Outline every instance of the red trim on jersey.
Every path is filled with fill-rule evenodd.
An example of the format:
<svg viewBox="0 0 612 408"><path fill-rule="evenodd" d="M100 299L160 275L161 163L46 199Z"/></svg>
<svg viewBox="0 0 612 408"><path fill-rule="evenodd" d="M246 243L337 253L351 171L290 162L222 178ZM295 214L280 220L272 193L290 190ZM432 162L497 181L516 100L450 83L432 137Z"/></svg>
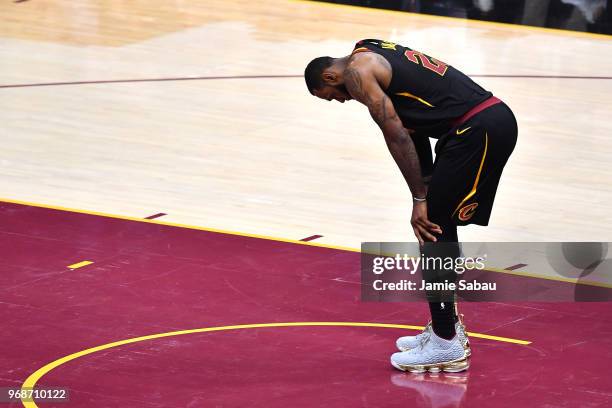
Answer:
<svg viewBox="0 0 612 408"><path fill-rule="evenodd" d="M494 96L491 97L477 105L462 116L456 119L451 122L454 127L458 126L464 123L477 114L486 109L492 106L502 102L501 100Z"/></svg>

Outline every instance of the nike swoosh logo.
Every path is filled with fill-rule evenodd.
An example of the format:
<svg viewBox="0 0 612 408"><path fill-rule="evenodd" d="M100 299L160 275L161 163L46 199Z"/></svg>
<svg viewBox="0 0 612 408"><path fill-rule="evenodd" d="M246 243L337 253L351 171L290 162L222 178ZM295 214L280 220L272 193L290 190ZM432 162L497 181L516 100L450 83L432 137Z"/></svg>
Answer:
<svg viewBox="0 0 612 408"><path fill-rule="evenodd" d="M456 134L459 135L463 134L464 133L470 129L472 128L470 127L468 127L464 129L460 131L461 130L457 129Z"/></svg>

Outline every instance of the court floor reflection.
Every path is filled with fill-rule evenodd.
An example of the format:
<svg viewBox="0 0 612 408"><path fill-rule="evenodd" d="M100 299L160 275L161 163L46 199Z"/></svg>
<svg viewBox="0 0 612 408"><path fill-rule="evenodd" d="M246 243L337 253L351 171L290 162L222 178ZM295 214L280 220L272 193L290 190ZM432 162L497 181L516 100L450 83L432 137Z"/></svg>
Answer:
<svg viewBox="0 0 612 408"><path fill-rule="evenodd" d="M469 372L463 372L461 373L431 373L419 374L395 373L390 376L391 383L396 386L413 390L419 395L415 401L417 407L440 408L458 408L464 406L465 395L468 388Z"/></svg>

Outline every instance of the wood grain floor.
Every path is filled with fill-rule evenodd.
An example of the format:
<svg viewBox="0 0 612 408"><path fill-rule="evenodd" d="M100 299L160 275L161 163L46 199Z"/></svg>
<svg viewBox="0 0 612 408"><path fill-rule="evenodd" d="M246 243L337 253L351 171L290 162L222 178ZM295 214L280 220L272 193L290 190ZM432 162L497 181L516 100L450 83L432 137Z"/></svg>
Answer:
<svg viewBox="0 0 612 408"><path fill-rule="evenodd" d="M472 241L550 240L555 241L612 240L612 130L612 79L554 78L558 76L610 76L612 37L526 28L306 2L273 0L145 1L88 0L66 2L42 1L0 3L0 85L132 79L254 75L300 75L309 59L321 55L348 55L356 39L377 37L399 42L433 55L472 75L504 75L500 77L476 77L477 81L508 103L517 114L520 131L518 144L504 174L489 227L462 227L459 238ZM310 97L300 77L287 77L17 87L0 89L0 180L3 198L142 217L163 212L167 221L295 239L321 234L317 242L355 247L362 241L414 241L409 224L411 198L376 126L362 105L329 103ZM549 78L519 78L515 75L537 75Z"/></svg>

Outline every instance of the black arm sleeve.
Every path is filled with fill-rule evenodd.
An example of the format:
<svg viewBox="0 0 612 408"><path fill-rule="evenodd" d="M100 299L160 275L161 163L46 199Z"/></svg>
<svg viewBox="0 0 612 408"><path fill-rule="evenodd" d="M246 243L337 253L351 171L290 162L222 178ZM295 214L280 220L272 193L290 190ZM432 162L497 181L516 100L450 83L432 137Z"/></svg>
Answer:
<svg viewBox="0 0 612 408"><path fill-rule="evenodd" d="M433 158L430 143L428 137L424 135L416 133L412 133L411 138L415 146L419 160L421 168L422 178L430 177L433 172Z"/></svg>

